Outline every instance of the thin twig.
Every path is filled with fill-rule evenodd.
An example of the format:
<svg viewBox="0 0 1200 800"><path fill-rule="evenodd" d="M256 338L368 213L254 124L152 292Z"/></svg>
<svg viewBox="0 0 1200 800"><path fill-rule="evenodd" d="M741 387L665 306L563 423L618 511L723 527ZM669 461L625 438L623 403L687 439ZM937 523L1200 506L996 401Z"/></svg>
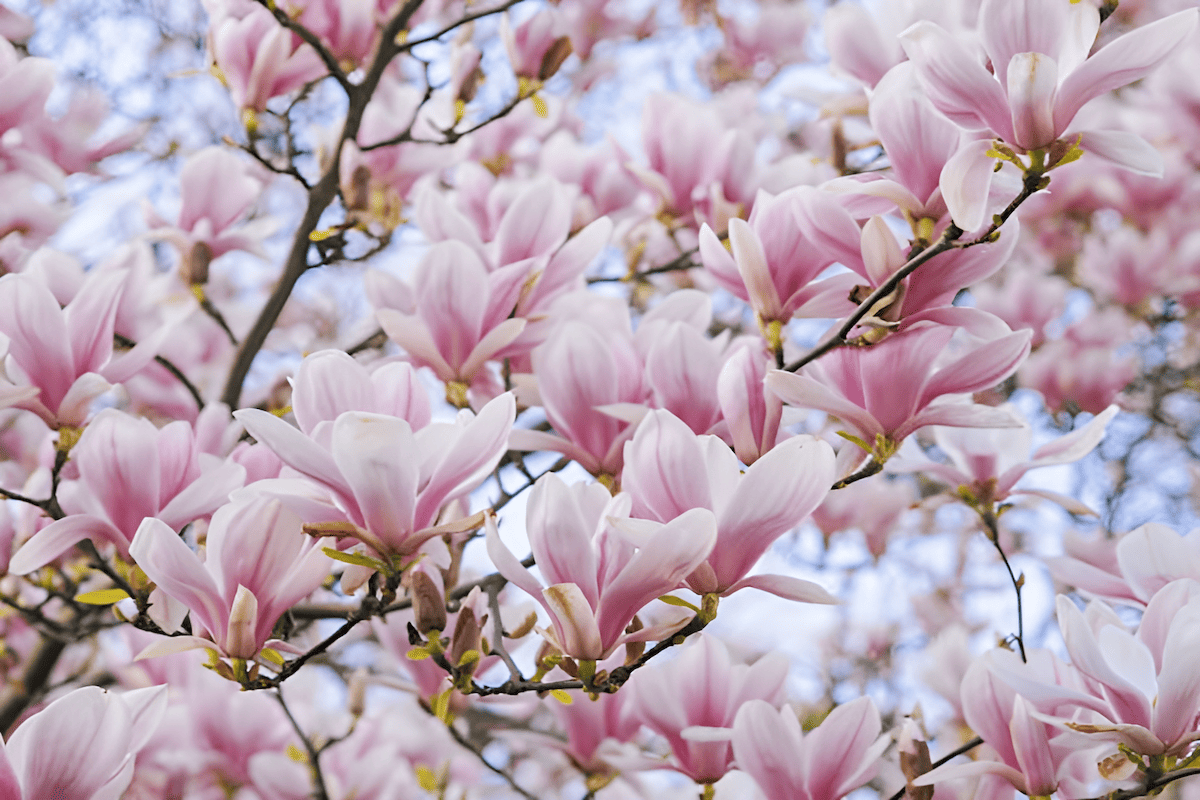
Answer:
<svg viewBox="0 0 1200 800"><path fill-rule="evenodd" d="M519 785L507 771L490 763L483 753L481 748L477 747L452 724L448 724L446 728L454 740L460 745L475 755L480 762L489 770L501 777L516 792L529 800L537 800L537 798Z"/></svg>
<svg viewBox="0 0 1200 800"><path fill-rule="evenodd" d="M315 34L290 16L287 12L276 3L271 0L257 0L257 2L271 13L279 24L294 33L301 39L312 47L331 75L348 94L353 88L348 77L339 64L336 59Z"/></svg>
<svg viewBox="0 0 1200 800"><path fill-rule="evenodd" d="M491 644L491 652L499 657L508 668L511 680L520 681L526 680L503 644L504 631L499 601L499 594L507 582L502 576L496 575L493 580L488 581L485 585L485 590L488 596L489 609L492 616L493 634L493 640Z"/></svg>
<svg viewBox="0 0 1200 800"><path fill-rule="evenodd" d="M162 356L156 355L154 360L180 382L192 397L198 408L202 410L205 405L203 398L195 386L174 363ZM136 342L118 333L114 333L114 340L120 347L131 348L136 347Z"/></svg>
<svg viewBox="0 0 1200 800"><path fill-rule="evenodd" d="M1023 663L1027 661L1024 639L1022 589L1024 582L1024 575L1018 578L1015 574L1005 553L1000 543L997 517L993 511L988 509L978 512L986 529L986 533L998 552L1008 573L1016 595L1017 617L1017 629L1016 640Z"/></svg>
<svg viewBox="0 0 1200 800"><path fill-rule="evenodd" d="M282 692L277 690L274 695L293 728L299 737L309 758L314 785L314 799L319 800L329 800L329 795L325 783L319 761L320 754L295 718L282 695Z"/></svg>

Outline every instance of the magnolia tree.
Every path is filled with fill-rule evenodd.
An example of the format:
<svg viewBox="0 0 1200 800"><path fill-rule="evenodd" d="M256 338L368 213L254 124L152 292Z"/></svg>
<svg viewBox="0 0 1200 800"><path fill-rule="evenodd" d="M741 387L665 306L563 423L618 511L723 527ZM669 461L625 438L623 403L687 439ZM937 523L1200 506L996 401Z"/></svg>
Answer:
<svg viewBox="0 0 1200 800"><path fill-rule="evenodd" d="M0 8L0 404L1 796L6 799L593 798L954 798L1194 796L1200 763L1200 533L1187 533L1200 439L1200 87L1200 15L1189 0L889 0L860 4L431 0L209 0L143 9L62 1Z"/></svg>

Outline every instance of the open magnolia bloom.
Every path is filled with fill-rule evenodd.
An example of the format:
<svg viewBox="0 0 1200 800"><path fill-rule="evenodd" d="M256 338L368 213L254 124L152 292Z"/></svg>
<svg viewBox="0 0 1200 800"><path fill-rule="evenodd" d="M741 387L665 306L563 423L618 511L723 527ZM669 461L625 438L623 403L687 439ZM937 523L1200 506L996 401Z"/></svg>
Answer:
<svg viewBox="0 0 1200 800"><path fill-rule="evenodd" d="M77 689L61 697L22 723L6 743L0 741L0 796L7 800L108 800L121 797L133 778L136 755L151 739L167 711L167 686L160 686L117 694L92 686Z"/></svg>
<svg viewBox="0 0 1200 800"><path fill-rule="evenodd" d="M743 472L734 453L717 436L697 436L669 411L655 410L643 420L632 440L626 444L622 485L632 498L633 515L666 523L696 508L710 509L717 518L718 538L712 551L687 579L687 584L695 593L729 595L743 588L755 588L802 602L837 603L825 589L811 582L785 575L748 575L758 560L778 538L801 523L826 496L834 477L834 454L828 444L809 436L792 437L779 444Z"/></svg>
<svg viewBox="0 0 1200 800"><path fill-rule="evenodd" d="M984 224L986 203L993 172L992 136L1023 152L1048 150L1063 140L1082 149L1137 172L1162 175L1163 164L1160 154L1138 135L1122 131L1074 131L1070 128L1082 106L1103 94L1145 77L1190 36L1197 23L1197 9L1182 11L1131 32L1091 54L1100 23L1100 10L1091 2L1045 2L1041 0L984 0L979 13L979 36L986 59L970 51L961 40L928 19L916 23L901 35L901 41L933 105L964 129L986 133L987 137L964 147L948 161L940 179L943 196L956 223L967 232Z"/></svg>
<svg viewBox="0 0 1200 800"><path fill-rule="evenodd" d="M656 598L674 590L710 554L717 539L716 519L709 509L692 509L666 524L628 518L632 502L628 495L611 496L600 483L567 485L551 473L537 480L528 500L528 529L531 549L547 585L543 587L502 542L492 516L487 517L487 548L490 558L504 577L540 602L553 621L553 629L542 634L564 654L581 660L599 661L607 657L622 643L657 640L682 626L686 619L630 632L626 628L641 609Z"/></svg>
<svg viewBox="0 0 1200 800"><path fill-rule="evenodd" d="M253 435L277 453L283 462L329 493L329 503L315 503L300 490L291 496L286 489L276 494L284 502L306 509L306 520L331 523L330 531L363 543L385 558L412 556L426 541L457 529L437 525L441 509L449 501L466 495L489 475L503 453L516 411L511 392L491 400L476 416L464 410L453 424L432 423L415 431L408 420L383 414L346 411L331 422L323 420L313 425L309 436L267 412L249 408L234 413ZM338 525L339 518L352 526Z"/></svg>
<svg viewBox="0 0 1200 800"><path fill-rule="evenodd" d="M989 508L1016 493L1039 496L1057 503L1073 513L1094 515L1094 511L1074 498L1047 490L1015 488L1018 481L1029 471L1037 468L1074 462L1089 454L1100 442L1108 424L1120 410L1114 404L1078 429L1040 447L1031 455L1032 429L1011 404L1004 406L1022 424L1017 428L992 429L933 427L934 437L938 447L949 457L951 464L935 463L923 458L913 449L914 458L904 449L891 468L906 471L918 471L935 476L957 490L970 503Z"/></svg>
<svg viewBox="0 0 1200 800"><path fill-rule="evenodd" d="M251 494L216 511L206 537L206 557L203 561L162 521L152 518L144 520L129 550L143 571L168 595L190 608L195 636L174 636L148 648L141 655L147 657L197 648L214 649L231 658L251 660L268 644L274 625L283 613L322 584L332 565L320 546L324 542L305 535L301 518L284 508L278 500ZM276 643L276 648L291 649L284 644Z"/></svg>
<svg viewBox="0 0 1200 800"><path fill-rule="evenodd" d="M1013 332L985 342L976 342L954 352L948 350L957 328L922 321L869 347L840 347L796 374L779 370L771 372L766 379L768 388L790 405L825 411L839 419L867 453L885 462L908 435L928 425L964 427L1015 427L1020 424L1008 412L951 397L991 388L1017 369L1029 352L1030 331Z"/></svg>

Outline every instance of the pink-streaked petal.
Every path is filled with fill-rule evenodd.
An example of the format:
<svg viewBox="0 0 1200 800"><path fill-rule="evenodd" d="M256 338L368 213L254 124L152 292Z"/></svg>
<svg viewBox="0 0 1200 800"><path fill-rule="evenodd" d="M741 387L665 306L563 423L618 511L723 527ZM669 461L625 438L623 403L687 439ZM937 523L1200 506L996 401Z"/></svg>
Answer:
<svg viewBox="0 0 1200 800"><path fill-rule="evenodd" d="M227 462L216 468L206 471L177 495L162 509L155 515L172 528L181 529L184 525L209 514L229 501L229 496L245 485L246 471L243 466L234 462Z"/></svg>
<svg viewBox="0 0 1200 800"><path fill-rule="evenodd" d="M1148 725L1151 720L1151 700L1116 672L1110 665L1083 613L1065 596L1059 595L1057 599L1058 620L1066 646L1074 666L1081 672L1104 685L1119 720L1139 725Z"/></svg>
<svg viewBox="0 0 1200 800"><path fill-rule="evenodd" d="M63 313L70 341L76 375L97 371L111 359L113 351L113 339L111 334L119 303L124 292L129 272L95 273L89 276L74 299L66 307Z"/></svg>
<svg viewBox="0 0 1200 800"><path fill-rule="evenodd" d="M1143 78L1169 57L1177 47L1191 36L1196 27L1200 13L1195 9L1188 9L1141 27L1116 39L1095 53L1063 80L1058 95L1055 111L1055 124L1058 130L1066 129L1084 104L1095 97Z"/></svg>
<svg viewBox="0 0 1200 800"><path fill-rule="evenodd" d="M895 237L882 217L874 215L864 226L862 232L862 260L867 272L866 276L873 286L878 286L907 261Z"/></svg>
<svg viewBox="0 0 1200 800"><path fill-rule="evenodd" d="M1007 99L997 79L951 34L933 22L921 20L900 34L901 43L910 60L916 65L921 82L934 106L959 126L971 131L990 131L1006 140L1011 140L1011 117Z"/></svg>
<svg viewBox="0 0 1200 800"><path fill-rule="evenodd" d="M1052 58L1041 52L1024 52L1016 54L1008 64L1007 76L1008 98L1012 111L1014 138L1013 143L1030 150L1046 147L1058 137L1054 122L1054 101L1058 83L1058 66Z"/></svg>
<svg viewBox="0 0 1200 800"><path fill-rule="evenodd" d="M1019 770L996 761L985 761L973 761L965 764L946 764L920 776L913 780L913 784L917 786L930 786L946 781L978 777L982 775L995 774L1004 778L1020 791L1024 790L1025 782L1024 777Z"/></svg>
<svg viewBox="0 0 1200 800"><path fill-rule="evenodd" d="M1057 789L1056 772L1045 724L1031 717L1032 707L1028 700L1018 694L1015 699L1009 726L1016 759L1026 782L1025 788L1030 795L1049 796Z"/></svg>
<svg viewBox="0 0 1200 800"><path fill-rule="evenodd" d="M494 516L489 514L485 522L486 548L489 558L500 574L514 585L545 606L545 601L542 595L543 587L510 551L500 538Z"/></svg>
<svg viewBox="0 0 1200 800"><path fill-rule="evenodd" d="M71 515L50 523L35 534L12 556L8 571L15 575L25 575L47 564L61 556L77 543L85 539L112 542L123 553L128 546L128 541L122 533L105 520L87 515Z"/></svg>
<svg viewBox="0 0 1200 800"><path fill-rule="evenodd" d="M420 493L413 517L417 524L423 526L432 522L443 503L475 488L493 469L505 451L516 413L515 399L510 391L488 402L479 412L477 416L463 427L460 434L442 457Z"/></svg>
<svg viewBox="0 0 1200 800"><path fill-rule="evenodd" d="M832 195L811 187L802 187L789 193L791 209L808 247L816 250L822 255L814 260L823 267L832 261L836 261L861 274L861 242L862 234L858 225L839 201Z"/></svg>
<svg viewBox="0 0 1200 800"><path fill-rule="evenodd" d="M751 465L722 509L718 521L719 534L717 546L708 560L716 573L719 584L730 585L744 577L774 541L800 523L824 500L835 477L835 457L832 448L826 443L809 436L796 436L779 444Z"/></svg>
<svg viewBox="0 0 1200 800"><path fill-rule="evenodd" d="M276 416L260 409L244 409L233 412L234 416L254 438L274 451L285 464L321 483L348 501L352 498L352 492L337 467L331 454L303 433Z"/></svg>
<svg viewBox="0 0 1200 800"><path fill-rule="evenodd" d="M572 583L550 585L542 591L546 606L553 619L557 633L565 654L579 658L597 660L605 657L604 646L593 610L579 587Z"/></svg>
<svg viewBox="0 0 1200 800"><path fill-rule="evenodd" d="M743 578L732 585L722 595L727 596L745 588L757 589L796 602L833 605L840 604L840 600L816 583L791 576L771 574L761 574Z"/></svg>
<svg viewBox="0 0 1200 800"><path fill-rule="evenodd" d="M967 142L946 162L940 174L939 185L943 199L954 223L964 231L976 231L983 227L985 221L995 162L994 158L988 154L992 147L991 141L984 139Z"/></svg>
<svg viewBox="0 0 1200 800"><path fill-rule="evenodd" d="M1133 173L1159 178L1163 176L1165 166L1161 152L1139 135L1131 132L1115 130L1086 131L1081 134L1079 146L1087 154L1094 155Z"/></svg>
<svg viewBox="0 0 1200 800"><path fill-rule="evenodd" d="M991 388L1010 375L1029 355L1032 330L1023 330L975 348L955 361L940 368L925 386L918 402L918 408L923 407L942 395L975 392Z"/></svg>
<svg viewBox="0 0 1200 800"><path fill-rule="evenodd" d="M1098 517L1097 512L1093 509L1080 501L1067 495L1046 490L1036 489L1022 489L1011 492L1017 494L1035 496L1055 503L1071 513L1079 516Z"/></svg>
<svg viewBox="0 0 1200 800"><path fill-rule="evenodd" d="M457 371L448 362L439 350L426 324L421 317L414 315L410 316L391 309L382 309L376 312L377 321L391 340L397 344L420 365L430 367L440 379L447 381L457 379Z"/></svg>
<svg viewBox="0 0 1200 800"><path fill-rule="evenodd" d="M505 320L485 334L479 341L458 370L459 377L465 381L470 381L482 370L487 361L497 357L500 352L511 344L526 328L527 320L520 318L510 318Z"/></svg>
<svg viewBox="0 0 1200 800"><path fill-rule="evenodd" d="M200 649L219 652L217 646L213 641L196 636L182 635L183 636L160 637L155 641L145 647L136 655L134 660L138 661L186 652L193 650Z"/></svg>
<svg viewBox="0 0 1200 800"><path fill-rule="evenodd" d="M0 332L9 337L8 353L25 371L32 382L43 390L42 401L50 408L55 410L76 378L67 327L62 310L54 296L34 278L17 273L0 277Z"/></svg>
<svg viewBox="0 0 1200 800"><path fill-rule="evenodd" d="M1193 544L1165 525L1149 522L1122 537L1116 548L1116 554L1121 573L1127 584L1143 602L1149 601L1159 590L1178 578L1195 578L1200 575L1200 556Z"/></svg>
<svg viewBox="0 0 1200 800"><path fill-rule="evenodd" d="M194 620L215 636L223 635L227 614L221 594L212 577L195 554L174 531L155 518L147 518L138 529L130 548L130 554L142 569L161 589L187 605L191 611Z"/></svg>
<svg viewBox="0 0 1200 800"><path fill-rule="evenodd" d="M782 308L766 258L761 241L749 224L740 219L731 219L729 225L729 239L733 256L749 296L749 301L761 318L765 320L780 320L782 313Z"/></svg>
<svg viewBox="0 0 1200 800"><path fill-rule="evenodd" d="M801 759L806 743L794 712L788 706L778 711L765 700L751 700L740 708L733 723L732 746L738 768L750 774L770 800L792 800L798 797L808 797L803 794L804 774Z"/></svg>
<svg viewBox="0 0 1200 800"><path fill-rule="evenodd" d="M417 461L404 455L415 451L415 439L407 422L398 418L349 412L340 416L334 424L332 456L340 472L353 492L355 501L367 528L380 539L399 549L408 535L414 532L414 513L419 481Z"/></svg>
<svg viewBox="0 0 1200 800"><path fill-rule="evenodd" d="M1111 405L1082 427L1039 448L1034 454L1028 468L1075 462L1088 454L1103 440L1108 423L1121 411L1117 405Z"/></svg>
<svg viewBox="0 0 1200 800"><path fill-rule="evenodd" d="M1021 428L1021 422L1009 412L1003 409L967 402L950 401L933 404L912 417L892 433L897 442L923 427L931 425L940 425L950 427L1008 428Z"/></svg>
<svg viewBox="0 0 1200 800"><path fill-rule="evenodd" d="M862 697L837 707L806 737L804 762L809 768L804 782L810 798L839 798L872 778L878 769L877 756L882 752L876 743L880 737L881 725L879 713L870 697ZM877 750L876 758L869 757Z"/></svg>
<svg viewBox="0 0 1200 800"><path fill-rule="evenodd" d="M552 178L546 177L530 183L504 212L492 244L497 250L496 265L504 265L528 258L551 253L565 242L571 226L572 203L567 197L563 186Z"/></svg>
<svg viewBox="0 0 1200 800"><path fill-rule="evenodd" d="M866 439L868 444L872 443L876 434L885 432L879 422L865 410L824 385L809 377L776 370L769 373L765 379L767 388L787 404L803 409L815 409L825 411L854 429L855 433Z"/></svg>
<svg viewBox="0 0 1200 800"><path fill-rule="evenodd" d="M547 432L516 428L510 432L508 445L509 449L524 452L535 452L539 451L558 452L575 461L590 472L596 472L600 467L599 461L585 450L566 439Z"/></svg>
<svg viewBox="0 0 1200 800"><path fill-rule="evenodd" d="M374 388L366 368L345 352L338 350L325 350L308 355L301 363L292 382L292 403L294 416L301 431L311 434L316 424L322 421L333 422L341 414L348 411L375 412L381 410L374 407Z"/></svg>
<svg viewBox="0 0 1200 800"><path fill-rule="evenodd" d="M1200 709L1200 670L1196 669L1195 654L1200 651L1200 604L1193 601L1179 611L1170 626L1162 656L1161 669L1157 678L1157 696L1154 707L1152 728L1154 735L1166 744L1173 745L1193 733L1195 720Z"/></svg>
<svg viewBox="0 0 1200 800"><path fill-rule="evenodd" d="M598 520L597 507L603 508L610 497L606 489L598 484L581 484L569 487L554 475L548 475L538 481L530 493L527 508L527 527L532 551L542 575L549 584L575 584L593 608L598 605L600 594L597 582L597 562L591 539Z"/></svg>
<svg viewBox="0 0 1200 800"><path fill-rule="evenodd" d="M750 297L736 261L709 226L705 224L701 229L699 236L699 250L702 262L706 268L723 288L745 301L749 302Z"/></svg>
<svg viewBox="0 0 1200 800"><path fill-rule="evenodd" d="M708 477L705 470L704 456L696 436L690 428L668 411L656 410L647 415L633 437L625 446L622 482L633 495L633 513L640 517L666 522L693 508L712 508Z"/></svg>
<svg viewBox="0 0 1200 800"><path fill-rule="evenodd" d="M606 643L615 642L634 614L656 597L677 587L711 552L717 537L716 519L708 509L692 509L663 526L632 557L612 582L601 589L600 606L596 613L602 638Z"/></svg>

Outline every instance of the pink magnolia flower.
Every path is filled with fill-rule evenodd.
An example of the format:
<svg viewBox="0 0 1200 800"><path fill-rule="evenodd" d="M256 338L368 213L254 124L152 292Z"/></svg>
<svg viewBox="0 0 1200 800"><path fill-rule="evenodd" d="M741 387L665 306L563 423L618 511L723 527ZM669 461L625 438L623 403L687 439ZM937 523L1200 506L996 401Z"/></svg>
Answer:
<svg viewBox="0 0 1200 800"><path fill-rule="evenodd" d="M772 197L760 191L748 222L736 218L729 222L730 251L725 248L710 227L701 228L698 247L705 266L721 286L751 304L772 348L770 328L785 325L796 315L807 317L837 317L854 309L847 297L855 282L853 275L843 274L817 281L817 276L847 253L858 259L859 228L852 218L837 204L832 195L809 187L800 187Z"/></svg>
<svg viewBox="0 0 1200 800"><path fill-rule="evenodd" d="M59 500L68 515L39 530L13 557L9 570L15 574L26 574L59 557L84 538L112 544L120 556L128 557L128 548L144 518L157 517L174 530L208 515L227 502L230 494L243 486L246 472L240 464L200 453L191 425L179 420L159 429L147 420L135 418L111 408L98 414L84 432L71 454L78 471L79 482L64 485Z"/></svg>
<svg viewBox="0 0 1200 800"><path fill-rule="evenodd" d="M1143 608L1166 584L1185 578L1200 581L1200 528L1183 536L1165 524L1149 523L1123 535L1117 540L1105 539L1089 542L1077 537L1067 537L1065 556L1047 559L1055 578L1094 596Z"/></svg>
<svg viewBox="0 0 1200 800"><path fill-rule="evenodd" d="M279 499L305 507L308 522L350 521L355 531L343 535L365 543L383 557L411 557L425 542L439 535L463 530L462 525L478 524L474 517L438 526L441 509L450 500L464 497L489 475L504 452L515 413L515 400L507 393L485 404L477 416L462 411L454 424L434 423L416 430L406 419L382 414L346 411L331 422L317 423L309 436L263 410L244 409L234 413L252 435L275 451L283 462L329 493L330 502L324 503L285 488Z"/></svg>
<svg viewBox="0 0 1200 800"><path fill-rule="evenodd" d="M1035 0L984 0L979 12L979 35L991 71L961 41L932 21L920 21L900 35L902 43L934 105L962 128L989 133L1023 152L1045 149L1068 134L1077 114L1085 104L1103 94L1146 76L1169 56L1195 29L1199 15L1195 9L1179 12L1120 37L1089 56L1100 24L1099 10L1093 3L1046 3ZM984 222L984 204L992 172L989 142L983 141L965 148L948 163L942 175L942 190L955 220L964 230L975 230ZM1139 136L1123 131L1085 131L1081 132L1080 147L1135 171L1161 174L1162 162L1156 151Z"/></svg>
<svg viewBox="0 0 1200 800"><path fill-rule="evenodd" d="M917 786L928 786L944 780L983 775L997 775L1028 796L1049 796L1057 790L1064 764L1075 751L1056 730L1054 726L1044 721L1042 712L1057 710L1067 697L1083 697L1079 676L1047 651L1030 650L1028 664L1024 664L1014 652L996 649L974 662L963 677L961 692L963 714L966 722L994 752L995 759L984 758L965 764L946 764L918 777L914 782ZM1036 704L1018 692L1014 685L1029 693L1044 686Z"/></svg>
<svg viewBox="0 0 1200 800"><path fill-rule="evenodd" d="M951 353L946 351L956 331L950 326L920 323L868 347L841 347L805 369L803 375L774 370L767 378L767 387L793 406L823 410L838 418L877 457L886 459L906 436L927 425L966 427L1012 427L1018 424L1006 411L970 403L936 402L939 398L991 388L1013 372L1028 353L1030 333L1026 331L1013 333Z"/></svg>
<svg viewBox="0 0 1200 800"><path fill-rule="evenodd" d="M597 483L568 486L552 473L537 480L528 500L528 528L531 550L548 586L544 587L503 544L492 516L487 521L487 553L503 576L540 602L553 621L553 629L542 633L561 653L579 659L596 661L608 657L621 643L651 641L681 627L682 621L647 626L631 634L625 630L636 614L654 599L673 590L707 557L717 540L716 523L712 511L697 508L683 514L665 525L628 519L631 500L626 494L613 497Z"/></svg>
<svg viewBox="0 0 1200 800"><path fill-rule="evenodd" d="M274 625L287 609L319 587L329 573L332 564L320 547L324 540L315 540L303 532L303 520L272 498L251 494L216 511L206 536L206 556L203 562L165 522L151 517L142 523L130 547L130 555L163 592L189 607L195 635L170 637L142 651L142 658L196 648L214 649L234 659L254 659L269 642Z"/></svg>
<svg viewBox="0 0 1200 800"><path fill-rule="evenodd" d="M732 744L737 766L752 776L769 800L837 800L872 779L878 770L878 761L891 739L880 736L881 724L879 713L870 698L863 697L834 709L819 726L805 734L794 711L788 705L778 711L764 700L752 700L744 704L736 715L733 726Z"/></svg>
<svg viewBox="0 0 1200 800"><path fill-rule="evenodd" d="M621 484L632 499L632 515L665 523L697 508L713 511L717 521L717 541L704 562L686 579L690 588L698 594L715 593L727 595L749 586L803 602L836 603L824 589L810 582L781 575L747 575L775 540L798 525L824 499L834 479L834 455L831 447L813 437L797 436L782 442L744 471L727 445L715 436L698 436L668 411L652 411L642 422L632 440L625 447L625 464Z"/></svg>
<svg viewBox="0 0 1200 800"><path fill-rule="evenodd" d="M369 57L374 49L383 17L377 13L377 0L289 0L289 14L299 12L299 22L319 37L326 45L333 56L351 69Z"/></svg>
<svg viewBox="0 0 1200 800"><path fill-rule="evenodd" d="M447 384L447 398L461 407L465 403L467 389L486 380L485 368L488 361L504 357L505 350L525 329L526 319L511 316L534 265L528 260L517 261L490 272L471 248L457 241L444 241L430 248L419 265L415 280L415 314L406 314L389 308L377 311L377 319L389 337L407 351L417 364L432 368L437 377Z"/></svg>
<svg viewBox="0 0 1200 800"><path fill-rule="evenodd" d="M1053 492L1034 489L1015 489L1016 484L1028 471L1042 467L1074 462L1088 454L1101 442L1108 424L1119 411L1118 406L1111 406L1078 429L1039 448L1029 457L1033 430L1012 406L1005 406L1021 424L1017 429L978 429L933 427L936 444L951 460L952 464L939 464L927 461L913 463L905 468L930 473L963 492L985 507L1004 501L1012 494L1031 494L1049 499L1078 514L1095 514L1086 506L1072 498Z"/></svg>
<svg viewBox="0 0 1200 800"><path fill-rule="evenodd" d="M1067 650L1077 670L1094 682L1092 691L1104 704L1086 704L1101 717L1095 720L1074 718L1062 723L1065 728L1116 743L1123 743L1137 753L1152 756L1163 754L1183 755L1200 736L1196 720L1200 719L1200 684L1194 666L1194 654L1200 646L1200 584L1189 578L1168 583L1150 599L1136 634L1131 634L1115 613L1100 601L1092 601L1085 614L1064 596L1058 596L1058 618Z"/></svg>
<svg viewBox="0 0 1200 800"><path fill-rule="evenodd" d="M252 174L246 163L224 147L207 147L188 158L180 174L182 202L177 224L171 225L147 205L144 210L150 237L169 241L180 253L189 282L203 283L206 279L208 262L236 249L262 255L261 240L273 231L275 224L269 217L238 225L262 194L264 183Z"/></svg>
<svg viewBox="0 0 1200 800"><path fill-rule="evenodd" d="M0 742L0 795L7 800L99 800L120 797L133 779L135 756L152 738L166 710L167 700L166 686L115 694L90 686L75 690L61 697L22 723L5 744Z"/></svg>
<svg viewBox="0 0 1200 800"><path fill-rule="evenodd" d="M271 98L288 93L325 74L325 68L316 52L279 24L266 7L255 7L242 17L227 16L214 20L210 32L210 51L236 106L250 111L263 111Z"/></svg>
<svg viewBox="0 0 1200 800"><path fill-rule="evenodd" d="M557 8L542 10L514 27L507 13L502 16L500 33L513 71L520 80L545 81L554 75L571 52L570 38L556 34L559 27Z"/></svg>
<svg viewBox="0 0 1200 800"><path fill-rule="evenodd" d="M713 730L732 728L736 714L748 702L758 700L777 706L783 699L789 661L778 653L770 653L751 665L732 663L728 650L719 639L702 633L675 659L639 670L628 684L630 715L667 739L674 757L671 766L699 783L715 783L731 768L733 756L727 731Z"/></svg>
<svg viewBox="0 0 1200 800"><path fill-rule="evenodd" d="M389 415L404 419L415 429L423 428L430 423L432 414L429 398L412 365L405 362L391 362L369 369L341 350L323 350L309 355L301 362L292 381L292 410L298 426L305 434L323 442L327 441L329 428L321 423L333 423L343 412L354 411Z"/></svg>
<svg viewBox="0 0 1200 800"><path fill-rule="evenodd" d="M130 274L126 271L93 271L64 309L45 284L26 274L9 274L0 279L0 332L9 338L7 366L8 377L17 385L28 384L40 389L39 397L16 404L37 414L50 426L81 426L86 418L92 401L115 383L125 380L151 362L168 329L161 328L159 334L146 337L135 349L114 357L113 332L117 311Z"/></svg>

